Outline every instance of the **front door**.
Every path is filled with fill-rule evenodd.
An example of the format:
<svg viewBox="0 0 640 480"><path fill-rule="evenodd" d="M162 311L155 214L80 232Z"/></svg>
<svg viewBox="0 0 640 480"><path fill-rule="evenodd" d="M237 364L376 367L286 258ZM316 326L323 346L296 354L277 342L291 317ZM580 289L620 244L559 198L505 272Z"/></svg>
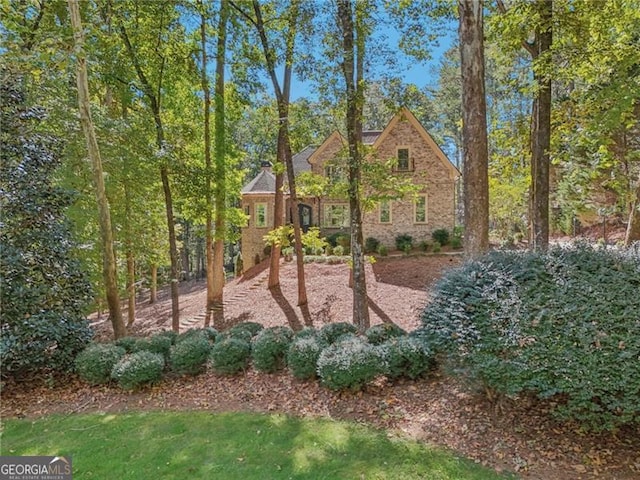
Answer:
<svg viewBox="0 0 640 480"><path fill-rule="evenodd" d="M298 206L301 229L305 234L307 232L312 224L312 207L308 205L304 204L299 204Z"/></svg>

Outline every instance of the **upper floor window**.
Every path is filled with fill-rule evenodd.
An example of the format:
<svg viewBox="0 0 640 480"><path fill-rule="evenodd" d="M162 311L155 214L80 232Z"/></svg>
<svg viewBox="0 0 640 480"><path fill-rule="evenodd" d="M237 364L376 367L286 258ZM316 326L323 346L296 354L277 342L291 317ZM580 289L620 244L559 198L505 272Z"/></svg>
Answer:
<svg viewBox="0 0 640 480"><path fill-rule="evenodd" d="M398 148L397 153L397 161L398 159L397 168L398 171L407 171L411 170L409 151L409 148Z"/></svg>
<svg viewBox="0 0 640 480"><path fill-rule="evenodd" d="M325 169L325 175L331 184L346 180L345 170L342 166L330 165L326 165L324 171Z"/></svg>
<svg viewBox="0 0 640 480"><path fill-rule="evenodd" d="M255 203L255 227L262 228L267 226L267 203Z"/></svg>

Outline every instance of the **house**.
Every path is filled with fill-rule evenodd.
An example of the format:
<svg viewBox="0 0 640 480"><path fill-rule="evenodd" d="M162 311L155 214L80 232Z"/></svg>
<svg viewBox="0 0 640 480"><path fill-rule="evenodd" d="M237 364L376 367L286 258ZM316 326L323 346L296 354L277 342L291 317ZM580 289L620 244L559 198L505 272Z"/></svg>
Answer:
<svg viewBox="0 0 640 480"><path fill-rule="evenodd" d="M415 242L430 239L434 230L444 228L452 232L455 222L455 191L460 172L449 160L409 109L402 108L382 131L363 131L363 143L367 148L368 159L381 162L396 158L395 166L389 171L389 175L407 177L418 187L418 193L409 198L379 202L374 208L366 211L363 217L363 238L374 237L389 248L394 248L396 236L403 234L411 235ZM263 165L262 171L242 189L242 206L249 219L242 231L242 254L246 267L266 257L263 237L274 225L275 177L268 163ZM332 181L343 175L345 171L341 164L348 141L336 130L318 147L309 146L293 156L295 175L308 171ZM324 197L299 198L299 211L302 229L306 231L311 225L320 227L322 235L327 236L337 232L349 232L349 205L345 199ZM285 212L289 212L288 201L285 205Z"/></svg>

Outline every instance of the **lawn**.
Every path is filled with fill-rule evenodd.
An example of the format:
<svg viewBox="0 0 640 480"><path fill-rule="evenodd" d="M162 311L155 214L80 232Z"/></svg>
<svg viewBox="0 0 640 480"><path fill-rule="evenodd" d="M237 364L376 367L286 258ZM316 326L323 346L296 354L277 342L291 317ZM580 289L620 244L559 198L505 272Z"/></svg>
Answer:
<svg viewBox="0 0 640 480"><path fill-rule="evenodd" d="M4 420L0 451L2 455L59 455L72 457L74 479L145 479L149 478L178 479L214 478L239 479L295 478L300 479L496 479L504 477L444 450L388 436L385 432L356 424L322 419L303 419L276 414L268 415L243 413L213 414L202 412L146 412L141 413L50 416L35 420Z"/></svg>

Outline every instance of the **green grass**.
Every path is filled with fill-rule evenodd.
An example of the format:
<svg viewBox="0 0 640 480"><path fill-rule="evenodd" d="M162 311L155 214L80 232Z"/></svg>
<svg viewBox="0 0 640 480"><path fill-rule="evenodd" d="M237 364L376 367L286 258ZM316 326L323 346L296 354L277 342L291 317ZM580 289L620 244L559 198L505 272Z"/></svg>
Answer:
<svg viewBox="0 0 640 480"><path fill-rule="evenodd" d="M390 438L384 432L354 424L327 420L293 418L281 415L237 414L211 414L203 412L148 412L144 413L51 416L36 420L4 420L0 451L1 455L52 455L71 456L73 460L74 480L115 478L122 479L270 479L274 478L317 479L493 479L506 478L443 450L432 448L413 442Z"/></svg>

